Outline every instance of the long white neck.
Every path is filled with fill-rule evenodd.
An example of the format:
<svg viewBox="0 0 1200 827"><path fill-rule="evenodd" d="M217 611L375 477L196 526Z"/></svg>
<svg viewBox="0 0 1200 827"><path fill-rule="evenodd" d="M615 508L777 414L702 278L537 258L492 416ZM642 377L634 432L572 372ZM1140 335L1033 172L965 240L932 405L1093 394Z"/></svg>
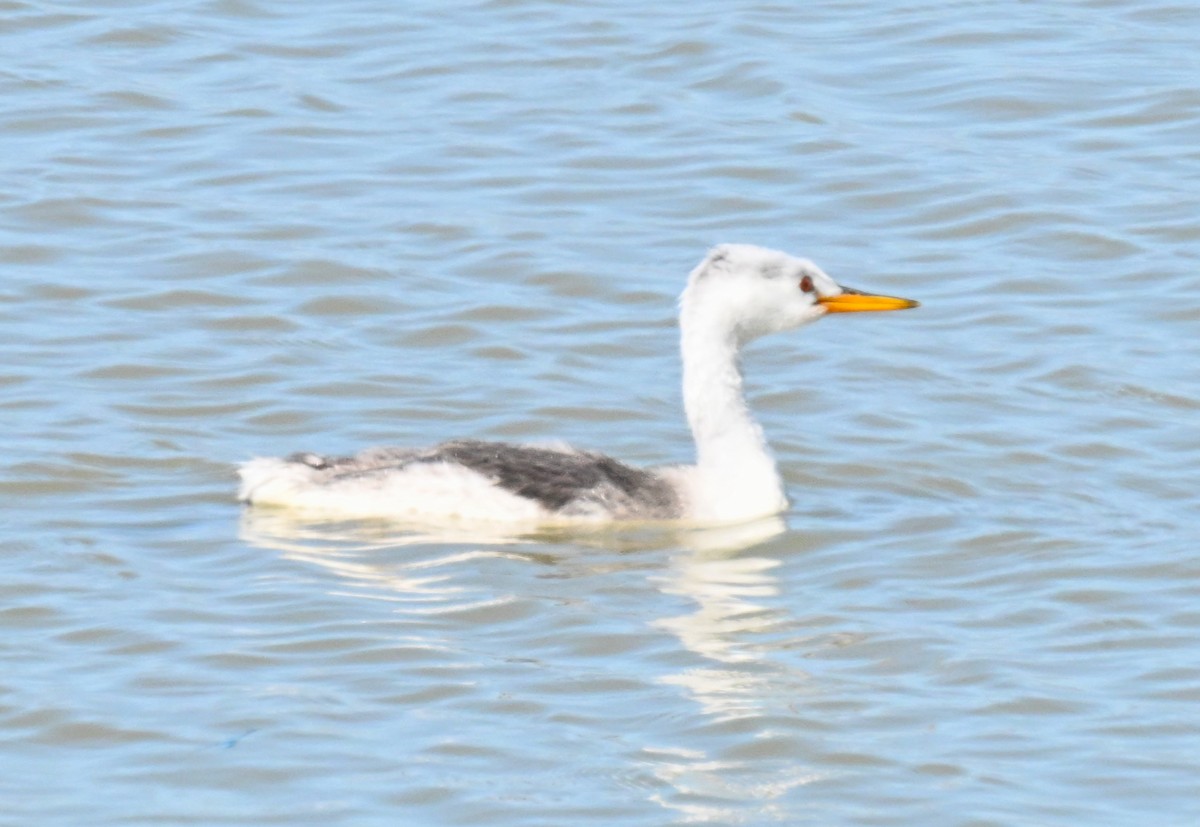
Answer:
<svg viewBox="0 0 1200 827"><path fill-rule="evenodd" d="M735 334L721 319L719 314L685 306L681 319L681 337L684 407L696 443L697 465L693 495L693 516L699 519L727 521L747 519L777 513L786 507L786 499L774 459L767 445L761 428L752 416L745 402Z"/></svg>

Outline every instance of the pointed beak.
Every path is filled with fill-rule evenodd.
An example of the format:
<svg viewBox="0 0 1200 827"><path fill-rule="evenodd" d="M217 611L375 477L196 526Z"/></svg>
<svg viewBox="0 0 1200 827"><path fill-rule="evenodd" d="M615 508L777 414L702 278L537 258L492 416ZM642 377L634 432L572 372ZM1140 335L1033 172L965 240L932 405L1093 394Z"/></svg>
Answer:
<svg viewBox="0 0 1200 827"><path fill-rule="evenodd" d="M818 299L818 303L824 307L828 313L857 312L872 312L898 310L912 308L919 306L917 301L901 298L870 294L850 288L843 287L843 293L835 296L822 297Z"/></svg>

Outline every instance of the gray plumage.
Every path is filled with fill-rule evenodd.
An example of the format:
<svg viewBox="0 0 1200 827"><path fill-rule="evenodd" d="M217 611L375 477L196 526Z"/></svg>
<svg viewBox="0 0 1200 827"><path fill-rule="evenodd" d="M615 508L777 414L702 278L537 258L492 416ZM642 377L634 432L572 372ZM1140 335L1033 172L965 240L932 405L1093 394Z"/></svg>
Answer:
<svg viewBox="0 0 1200 827"><path fill-rule="evenodd" d="M417 463L446 463L464 467L481 475L503 490L534 501L551 513L563 516L579 516L601 509L619 519L669 519L681 516L681 506L676 492L668 482L653 472L633 467L601 454L469 439L446 442L423 450L388 447L370 449L351 457L331 458L309 453L294 454L287 461L301 463L322 472L322 483L334 483L341 479L392 473Z"/></svg>

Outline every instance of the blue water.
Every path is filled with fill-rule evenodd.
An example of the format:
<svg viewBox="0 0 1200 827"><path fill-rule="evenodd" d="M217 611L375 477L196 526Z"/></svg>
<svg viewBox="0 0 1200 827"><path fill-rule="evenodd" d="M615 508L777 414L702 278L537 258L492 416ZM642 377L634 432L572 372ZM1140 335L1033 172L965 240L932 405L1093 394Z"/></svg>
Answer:
<svg viewBox="0 0 1200 827"><path fill-rule="evenodd" d="M0 472L0 824L443 824L1186 825L1198 821L1199 485L1200 9L1150 0L1067 4L697 3L663 8L612 2L361 3L324 7L266 2L6 5L0 10L0 420L9 439ZM745 359L751 398L779 458L794 505L782 519L727 531L626 530L510 536L242 513L232 468L246 457L469 437L568 441L640 463L687 462L692 451L679 408L674 303L687 272L712 243L752 241L810 257L845 284L922 300L915 312L837 319L756 345Z"/></svg>

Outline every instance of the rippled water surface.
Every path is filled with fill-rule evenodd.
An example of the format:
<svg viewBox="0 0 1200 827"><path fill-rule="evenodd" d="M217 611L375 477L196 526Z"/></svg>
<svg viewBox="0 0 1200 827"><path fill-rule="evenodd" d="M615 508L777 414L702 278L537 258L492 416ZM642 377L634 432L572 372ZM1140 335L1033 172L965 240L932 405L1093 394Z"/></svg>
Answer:
<svg viewBox="0 0 1200 827"><path fill-rule="evenodd" d="M40 3L0 1L0 404L7 449L0 468L0 821L6 824L637 825L1182 825L1200 823L1200 6L1149 0L1048 3L407 2ZM453 436L569 441L643 463L688 461L692 449L679 411L673 303L688 269L717 241L756 241L811 257L848 284L921 299L918 312L834 319L757 345L746 357L751 395L782 464L794 506L783 520L717 531L652 530L509 537L244 513L234 501L233 464L253 455L426 443Z"/></svg>

